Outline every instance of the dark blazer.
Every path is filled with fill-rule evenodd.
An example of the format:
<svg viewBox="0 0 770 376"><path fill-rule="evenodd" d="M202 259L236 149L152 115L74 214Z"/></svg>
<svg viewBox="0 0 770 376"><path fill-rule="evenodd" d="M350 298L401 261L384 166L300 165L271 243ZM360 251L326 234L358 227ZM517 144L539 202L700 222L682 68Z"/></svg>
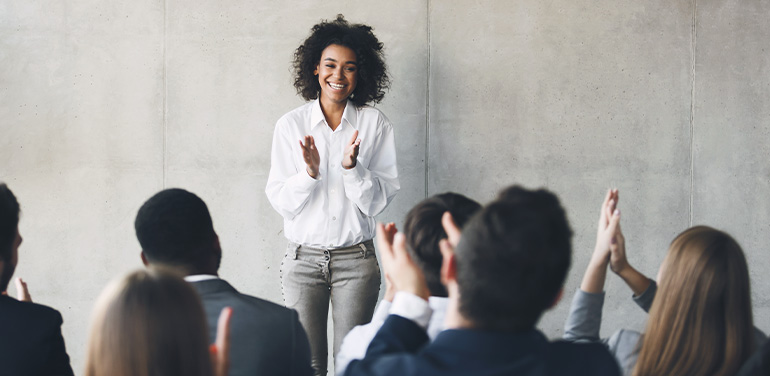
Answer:
<svg viewBox="0 0 770 376"><path fill-rule="evenodd" d="M770 340L767 340L746 362L739 372L737 376L765 376L770 375Z"/></svg>
<svg viewBox="0 0 770 376"><path fill-rule="evenodd" d="M0 375L11 375L18 376L31 375L35 376L52 375L73 375L69 359L61 332L62 318L59 312L51 308L34 303L22 302L10 297L0 295Z"/></svg>
<svg viewBox="0 0 770 376"><path fill-rule="evenodd" d="M615 360L601 344L578 344L563 342L549 342L542 333L534 329L523 333L505 333L477 330L444 330L428 345L428 337L424 330L408 319L391 314L370 345L364 359L351 362L345 371L345 376L362 375L476 376L531 375L543 376L550 375L620 375L620 370Z"/></svg>
<svg viewBox="0 0 770 376"><path fill-rule="evenodd" d="M211 342L214 342L219 314L224 307L232 307L233 311L231 323L230 367L229 376L260 375L273 375L304 376L314 374L310 362L310 352L309 343L304 330L299 321L297 311L254 297L239 293L226 281L219 279L213 279L191 283L200 295L206 313Z"/></svg>

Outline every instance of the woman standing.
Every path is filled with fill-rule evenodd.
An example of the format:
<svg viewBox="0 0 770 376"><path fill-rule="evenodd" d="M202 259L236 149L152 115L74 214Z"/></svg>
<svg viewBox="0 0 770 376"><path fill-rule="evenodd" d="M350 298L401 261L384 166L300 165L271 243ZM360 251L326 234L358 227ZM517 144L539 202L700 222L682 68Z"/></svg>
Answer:
<svg viewBox="0 0 770 376"><path fill-rule="evenodd" d="M340 14L335 20L321 22L313 27L310 35L294 53L295 89L308 103L284 115L277 122L272 145L271 166L266 192L271 205L284 217L284 234L290 242L280 270L285 306L296 309L310 340L313 366L318 376L327 373L327 314L331 300L334 329L334 354L338 351L342 339L350 329L371 319L379 292L380 274L372 240L375 233L374 217L385 209L399 189L393 128L388 119L378 110L366 104L380 101L389 85L382 45L368 26L348 23Z"/></svg>

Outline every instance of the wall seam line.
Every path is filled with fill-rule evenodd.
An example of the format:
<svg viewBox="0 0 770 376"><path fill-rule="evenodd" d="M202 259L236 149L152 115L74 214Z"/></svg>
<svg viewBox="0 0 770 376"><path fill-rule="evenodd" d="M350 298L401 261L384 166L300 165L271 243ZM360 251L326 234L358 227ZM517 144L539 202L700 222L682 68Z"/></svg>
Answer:
<svg viewBox="0 0 770 376"><path fill-rule="evenodd" d="M691 47L692 54L691 63L691 106L689 130L690 136L690 191L689 214L689 226L693 226L694 216L694 177L695 143L694 139L695 123L695 94L696 72L697 33L697 0L693 0L693 9Z"/></svg>
<svg viewBox="0 0 770 376"><path fill-rule="evenodd" d="M164 5L163 20L163 47L162 51L163 67L162 73L163 77L163 98L162 102L163 110L162 120L163 122L163 158L162 162L163 164L162 169L163 189L165 189L167 185L166 179L167 159L167 68L166 49L167 41L166 37L167 29L167 0L164 0L163 7Z"/></svg>
<svg viewBox="0 0 770 376"><path fill-rule="evenodd" d="M426 14L426 34L427 44L426 85L426 114L425 137L424 173L425 178L424 185L424 195L426 199L429 194L429 171L430 149L430 124L431 118L430 105L431 55L431 17L431 0L426 0L427 13Z"/></svg>

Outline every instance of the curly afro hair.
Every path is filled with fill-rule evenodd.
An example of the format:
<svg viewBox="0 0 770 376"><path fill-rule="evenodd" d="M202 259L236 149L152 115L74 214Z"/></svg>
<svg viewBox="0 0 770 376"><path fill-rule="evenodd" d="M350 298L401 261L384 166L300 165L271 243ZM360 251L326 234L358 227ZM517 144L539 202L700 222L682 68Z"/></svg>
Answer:
<svg viewBox="0 0 770 376"><path fill-rule="evenodd" d="M372 32L372 27L361 24L349 24L340 13L334 21L323 21L312 28L310 36L295 50L293 65L295 76L294 85L298 93L306 100L313 100L318 98L321 91L320 85L314 71L319 63L323 50L330 45L335 44L350 48L356 54L358 69L358 82L349 99L359 107L371 102L378 103L383 99L386 90L391 85L383 55L383 45Z"/></svg>

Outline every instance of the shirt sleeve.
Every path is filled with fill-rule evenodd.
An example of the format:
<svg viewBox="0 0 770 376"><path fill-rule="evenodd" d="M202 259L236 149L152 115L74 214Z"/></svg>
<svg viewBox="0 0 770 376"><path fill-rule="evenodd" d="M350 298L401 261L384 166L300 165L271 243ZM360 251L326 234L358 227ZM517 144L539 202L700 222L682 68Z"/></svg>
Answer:
<svg viewBox="0 0 770 376"><path fill-rule="evenodd" d="M352 170L341 167L346 196L365 214L369 216L375 216L384 210L393 198L400 188L397 169L397 163L393 127L382 115L378 121L380 130L374 140L362 140L361 147L365 147L365 143L371 142L370 147L372 151L372 156L366 168L359 162Z"/></svg>
<svg viewBox="0 0 770 376"><path fill-rule="evenodd" d="M577 342L596 342L600 341L600 332L604 299L604 293L588 293L578 289L573 299L565 325L564 332L564 339L568 341Z"/></svg>
<svg viewBox="0 0 770 376"><path fill-rule="evenodd" d="M426 332L413 321L397 315L390 315L375 336L366 352L366 356L360 360L353 360L346 369L344 375L351 376L382 376L412 374L419 374L419 360L416 354L418 350L428 343L429 338Z"/></svg>
<svg viewBox="0 0 770 376"><path fill-rule="evenodd" d="M292 219L300 212L307 202L312 192L320 181L321 177L314 179L310 177L305 169L297 169L294 163L295 157L293 153L298 152L292 149L292 142L299 142L299 140L291 140L287 130L288 125L282 118L276 126L273 138L271 154L271 166L266 188L267 197L274 209L286 219Z"/></svg>
<svg viewBox="0 0 770 376"><path fill-rule="evenodd" d="M632 298L636 304L646 312L649 312L657 290L657 285L654 280L650 280L650 284L644 292L638 296L632 296Z"/></svg>

